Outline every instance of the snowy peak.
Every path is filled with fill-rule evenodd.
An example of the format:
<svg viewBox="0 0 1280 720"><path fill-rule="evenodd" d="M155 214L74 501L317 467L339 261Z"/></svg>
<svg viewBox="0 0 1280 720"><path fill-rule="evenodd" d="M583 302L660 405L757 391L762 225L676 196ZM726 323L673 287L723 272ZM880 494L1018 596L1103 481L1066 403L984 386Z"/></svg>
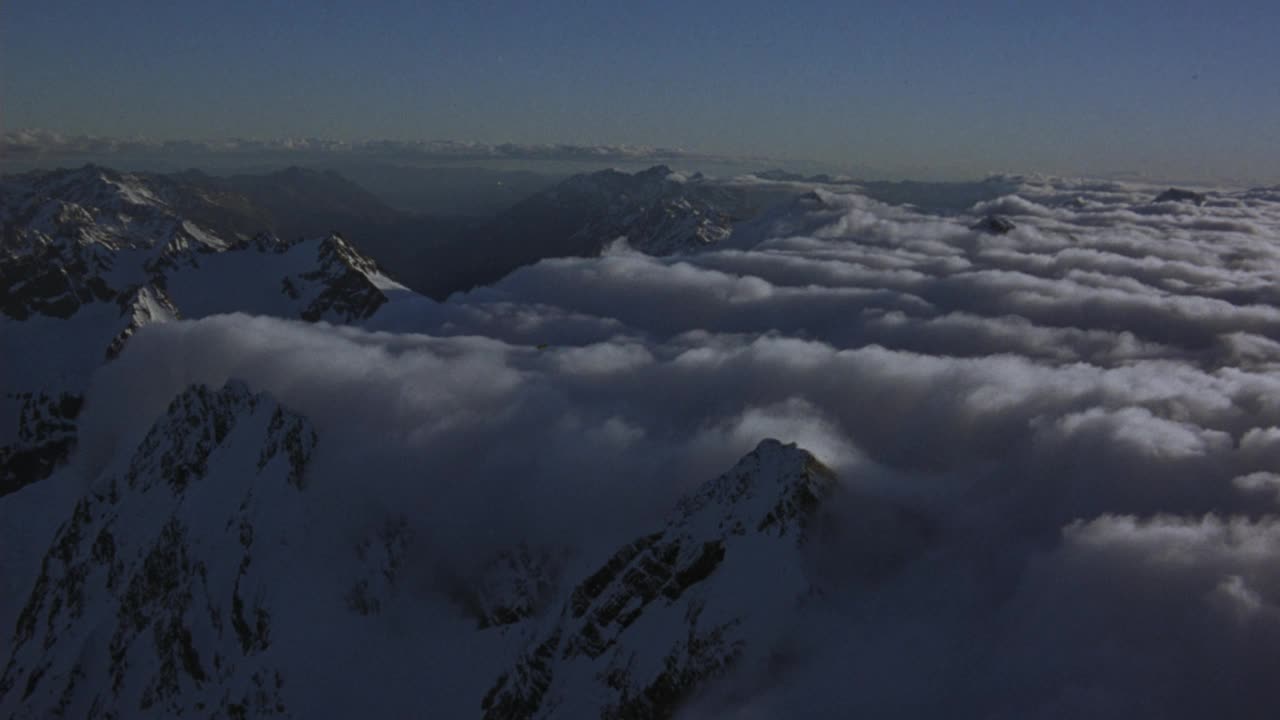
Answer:
<svg viewBox="0 0 1280 720"><path fill-rule="evenodd" d="M174 286L198 274L200 296L211 296L222 311L263 311L258 308L234 307L245 282L262 281L281 299L267 314L340 321L365 318L384 300L374 281L388 285L374 262L337 235L313 240L313 253L303 253L286 263L239 262L233 277L221 277L210 265L220 268L237 263L208 262L212 256L243 253L276 255L290 253L300 242L282 242L269 234L231 234L210 227L235 225L246 199L212 195L210 191L164 176L121 174L91 165L77 170L25 175L6 179L0 197L4 241L0 253L0 312L19 321L34 315L68 318L89 303L110 301L123 302L143 285L169 294L169 310L194 318L203 314L174 302L179 294ZM287 303L290 285L300 296L318 282L326 287L314 288L304 304ZM152 311L166 302L144 302ZM257 265L265 265L253 273L244 272ZM209 218L208 225L191 218ZM150 312L157 319L164 313Z"/></svg>
<svg viewBox="0 0 1280 720"><path fill-rule="evenodd" d="M179 319L181 315L168 294L160 287L148 285L138 288L127 296L122 295L120 299L121 315L127 319L127 324L112 340L106 351L106 360L114 359L123 349L126 342L139 329L148 324Z"/></svg>
<svg viewBox="0 0 1280 720"><path fill-rule="evenodd" d="M288 565L288 541L300 539L298 496L317 437L307 422L264 395L257 395L233 381L218 391L195 385L176 398L133 455L125 472L109 474L83 499L57 533L12 636L12 652L0 681L0 713L14 718L68 716L175 716L199 712L221 716L256 716L284 712L279 671L271 663L273 600Z"/></svg>
<svg viewBox="0 0 1280 720"><path fill-rule="evenodd" d="M301 317L306 320L334 319L348 322L370 317L388 299L374 280L382 276L376 262L360 253L340 235L334 234L319 242L316 270L298 275L298 279L312 283L317 289L314 299L301 311ZM297 284L291 279L285 279L285 283L290 283L296 292Z"/></svg>
<svg viewBox="0 0 1280 720"><path fill-rule="evenodd" d="M674 522L683 527L715 519L717 532L727 529L734 535L756 532L782 537L789 534L803 535L813 510L829 490L833 479L832 472L805 450L767 438L752 452L740 460L732 470L705 485L692 495L682 500L677 507L678 515ZM700 528L692 532L709 532L709 528Z"/></svg>
<svg viewBox="0 0 1280 720"><path fill-rule="evenodd" d="M217 218L220 207L215 203L232 201L165 176L127 175L91 166L77 170L25 175L5 180L0 198L0 215L4 224L4 242L0 250L0 313L19 321L40 315L65 319L96 303L116 302L124 317L104 351L112 359L137 329L146 323L235 311L341 322L366 318L387 300L380 288L396 286L385 278L375 263L339 235L285 242L266 232L251 236L222 234L189 219L184 213Z"/></svg>
<svg viewBox="0 0 1280 720"><path fill-rule="evenodd" d="M35 206L47 201L66 203L88 208L104 208L121 209L128 207L160 205L159 199L135 176L119 173L108 168L88 164L79 168L30 173L16 177L6 188L5 198L7 207Z"/></svg>
<svg viewBox="0 0 1280 720"><path fill-rule="evenodd" d="M56 239L86 245L101 245L113 250L161 247L171 244L207 245L221 250L226 242L219 237L184 227L184 219L173 204L188 194L184 188L159 176L122 173L90 165L78 169L26 174L6 179L0 198L0 219L6 227L5 242L6 247L35 249ZM186 197L187 205L194 204L194 198Z"/></svg>
<svg viewBox="0 0 1280 720"><path fill-rule="evenodd" d="M600 717L665 717L698 686L739 663L751 666L761 662L811 589L799 556L810 520L835 483L832 474L806 451L768 439L731 469L680 502L664 527L625 546L573 589L555 624L532 640L511 669L499 677L482 702L486 719L565 716Z"/></svg>

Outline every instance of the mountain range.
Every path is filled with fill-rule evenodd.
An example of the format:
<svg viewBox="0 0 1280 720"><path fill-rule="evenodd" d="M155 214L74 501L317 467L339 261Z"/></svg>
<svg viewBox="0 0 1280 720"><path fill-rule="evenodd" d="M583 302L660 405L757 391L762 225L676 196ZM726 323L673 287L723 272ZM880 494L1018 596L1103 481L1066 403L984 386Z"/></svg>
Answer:
<svg viewBox="0 0 1280 720"><path fill-rule="evenodd" d="M0 698L5 717L309 717L335 703L359 703L361 688L328 682L365 640L401 622L402 570L413 547L411 522L392 513L335 558L306 522L307 496L343 489L311 486L311 468L327 447L308 419L239 381L220 387L193 385L176 397L135 446L121 448L78 498L42 554L10 561L36 573L10 603ZM18 494L58 472L77 449L79 415L96 371L126 351L133 336L149 325L235 312L358 326L388 303L419 297L336 229L347 226L387 243L388 231L422 220L392 208L336 173L293 168L266 176L130 173L87 167L6 177L0 185L0 348L4 356L0 496ZM483 649L445 697L386 696L387 708L450 709L446 714L507 718L564 716L663 717L730 667L767 669L771 651L815 588L801 561L824 500L836 488L831 473L802 449L767 439L726 473L684 496L660 525L616 548L514 545L496 552L478 575L448 582L447 612L429 621ZM620 241L649 254L691 253L723 240L749 212L747 194L661 166L635 174L607 171L571 178L445 240L426 241L436 260L424 274L405 264L394 272L466 289L547 257L599 254ZM324 626L345 629L327 640L328 663L314 659L314 633L302 618L323 618Z"/></svg>

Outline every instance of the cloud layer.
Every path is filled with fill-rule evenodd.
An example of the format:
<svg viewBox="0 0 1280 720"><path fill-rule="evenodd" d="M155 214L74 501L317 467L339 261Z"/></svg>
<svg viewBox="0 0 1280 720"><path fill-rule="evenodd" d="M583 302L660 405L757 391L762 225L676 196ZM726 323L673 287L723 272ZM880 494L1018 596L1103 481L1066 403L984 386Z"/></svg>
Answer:
<svg viewBox="0 0 1280 720"><path fill-rule="evenodd" d="M337 526L358 522L351 505L414 507L416 520L461 569L513 539L601 549L655 518L677 495L726 467L765 435L801 443L838 470L848 493L832 511L826 547L816 560L825 595L795 626L771 679L732 677L695 700L687 713L696 716L1135 717L1268 716L1280 700L1273 672L1280 663L1280 347L1280 195L1269 190L1212 194L1203 205L1152 202L1158 188L1020 177L1016 192L975 206L971 216L940 216L821 189L739 230L724 248L682 258L653 258L617 249L603 258L545 261L443 305L408 299L386 305L367 330L235 316L147 327L98 379L86 410L82 463L90 472L138 433L184 383L239 377L313 418L327 452L315 510ZM1007 214L1018 228L1003 236L968 229L977 215Z"/></svg>

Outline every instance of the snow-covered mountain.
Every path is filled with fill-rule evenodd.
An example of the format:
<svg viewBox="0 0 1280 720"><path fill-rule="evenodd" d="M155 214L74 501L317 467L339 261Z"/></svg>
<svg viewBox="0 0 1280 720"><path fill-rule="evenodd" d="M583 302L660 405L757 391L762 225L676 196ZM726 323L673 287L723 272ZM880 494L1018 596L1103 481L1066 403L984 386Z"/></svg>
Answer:
<svg viewBox="0 0 1280 720"><path fill-rule="evenodd" d="M689 694L733 665L738 671L764 670L774 649L814 588L804 569L800 553L816 510L833 489L833 476L806 451L767 439L729 471L681 500L663 527L623 547L571 589L565 601L491 687L483 701L486 718L573 717L669 717Z"/></svg>
<svg viewBox="0 0 1280 720"><path fill-rule="evenodd" d="M433 249L443 262L414 269L423 275L420 283L425 293L442 298L455 291L490 284L518 268L548 258L598 255L619 240L624 240L632 249L652 255L667 255L698 251L727 238L735 223L755 213L742 190L698 175L684 177L662 164L633 174L611 169L574 176L511 207L488 222Z"/></svg>
<svg viewBox="0 0 1280 720"><path fill-rule="evenodd" d="M313 487L309 470L327 444L306 419L235 380L218 389L194 385L176 397L134 450L116 456L82 497L51 543L14 629L0 682L0 713L7 717L309 717L347 704L396 708L411 717L430 710L452 717L665 717L696 690L727 672L762 670L813 590L801 554L822 504L835 488L831 474L804 450L767 439L726 473L682 498L663 525L614 550L511 548L475 586L453 592L452 610L422 602L409 614L383 611L395 597L424 592L401 577L413 558L414 517L389 516L352 548L343 547L308 520L310 507L350 487ZM377 638L425 633L440 640L417 647L403 686L387 678L373 686L348 659L380 655ZM579 577L562 576L564 555L602 558ZM448 681L426 676L453 663L460 676ZM432 682L449 687L448 693L418 693L417 686Z"/></svg>
<svg viewBox="0 0 1280 720"><path fill-rule="evenodd" d="M337 234L290 240L248 231L257 216L242 196L186 184L169 176L120 173L98 166L9 177L0 186L0 350L7 362L0 384L6 417L0 425L0 456L25 458L22 462L6 463L0 494L45 475L72 444L73 432L50 433L30 419L49 416L51 407L62 421L73 421L79 397L93 371L104 361L116 357L136 330L147 324L233 312L301 318L310 321L351 322L367 318L402 287L386 277L374 262Z"/></svg>
<svg viewBox="0 0 1280 720"><path fill-rule="evenodd" d="M624 237L632 248L653 255L667 255L699 249L727 237L731 229L736 198L722 188L703 182L701 176L690 179L675 174L664 164L633 174L610 170L575 176L513 208L511 215L537 215L556 210L565 211L565 222L578 225L564 240L567 245L583 248L588 255L598 251L600 243Z"/></svg>
<svg viewBox="0 0 1280 720"><path fill-rule="evenodd" d="M127 463L77 503L42 562L40 573L12 636L12 652L0 684L9 717L126 717L149 712L157 717L202 712L224 717L269 714L277 708L280 675L262 654L271 644L269 599L288 559L287 542L297 534L297 496L316 437L306 421L234 383L217 392L195 387L175 400L164 419L157 423Z"/></svg>
<svg viewBox="0 0 1280 720"><path fill-rule="evenodd" d="M274 315L347 321L366 317L386 299L381 290L393 286L371 262L338 235L286 242L264 233L251 236L203 226L187 218L185 207L201 204L216 205L220 200L192 187L184 188L159 176L123 174L91 166L83 169L16 178L0 188L0 220L4 227L3 253L0 257L0 276L4 281L3 314L19 321L35 315L68 319L92 303L114 303L135 312L176 312L193 317L229 307Z"/></svg>

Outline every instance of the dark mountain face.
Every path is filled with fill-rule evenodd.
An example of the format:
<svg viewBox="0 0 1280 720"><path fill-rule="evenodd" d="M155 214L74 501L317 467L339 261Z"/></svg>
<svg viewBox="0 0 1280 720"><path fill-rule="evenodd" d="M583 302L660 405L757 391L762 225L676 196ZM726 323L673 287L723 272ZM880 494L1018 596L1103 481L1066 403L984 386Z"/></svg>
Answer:
<svg viewBox="0 0 1280 720"><path fill-rule="evenodd" d="M979 221L971 226L971 229L995 235L1003 235L1013 231L1017 227L1012 221L1005 217L997 215L987 215Z"/></svg>
<svg viewBox="0 0 1280 720"><path fill-rule="evenodd" d="M565 174L548 174L523 170L510 170L474 167L419 167L384 164L347 164L334 167L338 172L371 192L388 205L408 213L423 215L487 218L506 210L528 197L547 189L566 178Z"/></svg>
<svg viewBox="0 0 1280 720"><path fill-rule="evenodd" d="M1206 194L1188 190L1176 188L1171 188L1157 195L1153 202L1182 202L1194 204L1198 206L1204 204L1208 198Z"/></svg>
<svg viewBox="0 0 1280 720"><path fill-rule="evenodd" d="M518 268L546 258L597 255L621 237L634 249L656 255L691 252L725 239L735 223L754 216L766 202L750 191L710 181L698 175L685 179L662 165L632 174L613 170L577 175L516 202L506 179L490 180L512 206L488 218L460 212L444 214L422 214L398 210L335 171L293 167L273 173L214 176L195 170L167 175L132 173L173 216L186 220L224 239L247 239L264 232L286 239L341 233L352 240L394 278L422 294L442 300L452 293L493 283ZM521 178L516 187L544 187L546 177ZM24 277L44 275L49 263L37 261L40 267L19 271ZM444 168L438 182L464 170ZM59 278L46 277L33 285L58 285ZM21 228L25 220L13 217L6 227ZM91 261L87 258L66 258L61 264ZM46 191L51 198L63 191L51 185ZM81 288L75 292L90 298L94 290ZM77 222L69 215L60 222Z"/></svg>
<svg viewBox="0 0 1280 720"><path fill-rule="evenodd" d="M685 180L663 165L633 174L613 170L577 175L524 200L480 226L465 229L455 238L429 243L430 262L415 268L405 282L427 295L442 299L454 292L491 284L518 268L546 258L597 255L614 242L624 238L630 247L650 254L664 255L695 251L728 237L733 224L754 214L745 192L705 181L701 176Z"/></svg>
<svg viewBox="0 0 1280 720"><path fill-rule="evenodd" d="M439 258L435 248L457 243L483 225L483 219L452 213L430 215L399 210L335 171L292 167L272 173L214 176L193 170L168 177L217 199L224 212L221 222L233 224L237 233L269 232L283 238L309 237L339 232L359 243L360 248L396 278L416 290L449 287L447 282L434 280L438 274L449 275L448 258ZM445 263L439 274L427 269L440 262ZM435 285L429 285L424 278L432 278Z"/></svg>
<svg viewBox="0 0 1280 720"><path fill-rule="evenodd" d="M198 171L188 171L173 177L210 193L243 197L254 212L243 217L246 221L262 223L256 230L273 232L287 238L341 232L359 234L401 222L406 214L390 207L366 190L335 172L292 167L268 174L244 174L221 177L210 176Z"/></svg>

